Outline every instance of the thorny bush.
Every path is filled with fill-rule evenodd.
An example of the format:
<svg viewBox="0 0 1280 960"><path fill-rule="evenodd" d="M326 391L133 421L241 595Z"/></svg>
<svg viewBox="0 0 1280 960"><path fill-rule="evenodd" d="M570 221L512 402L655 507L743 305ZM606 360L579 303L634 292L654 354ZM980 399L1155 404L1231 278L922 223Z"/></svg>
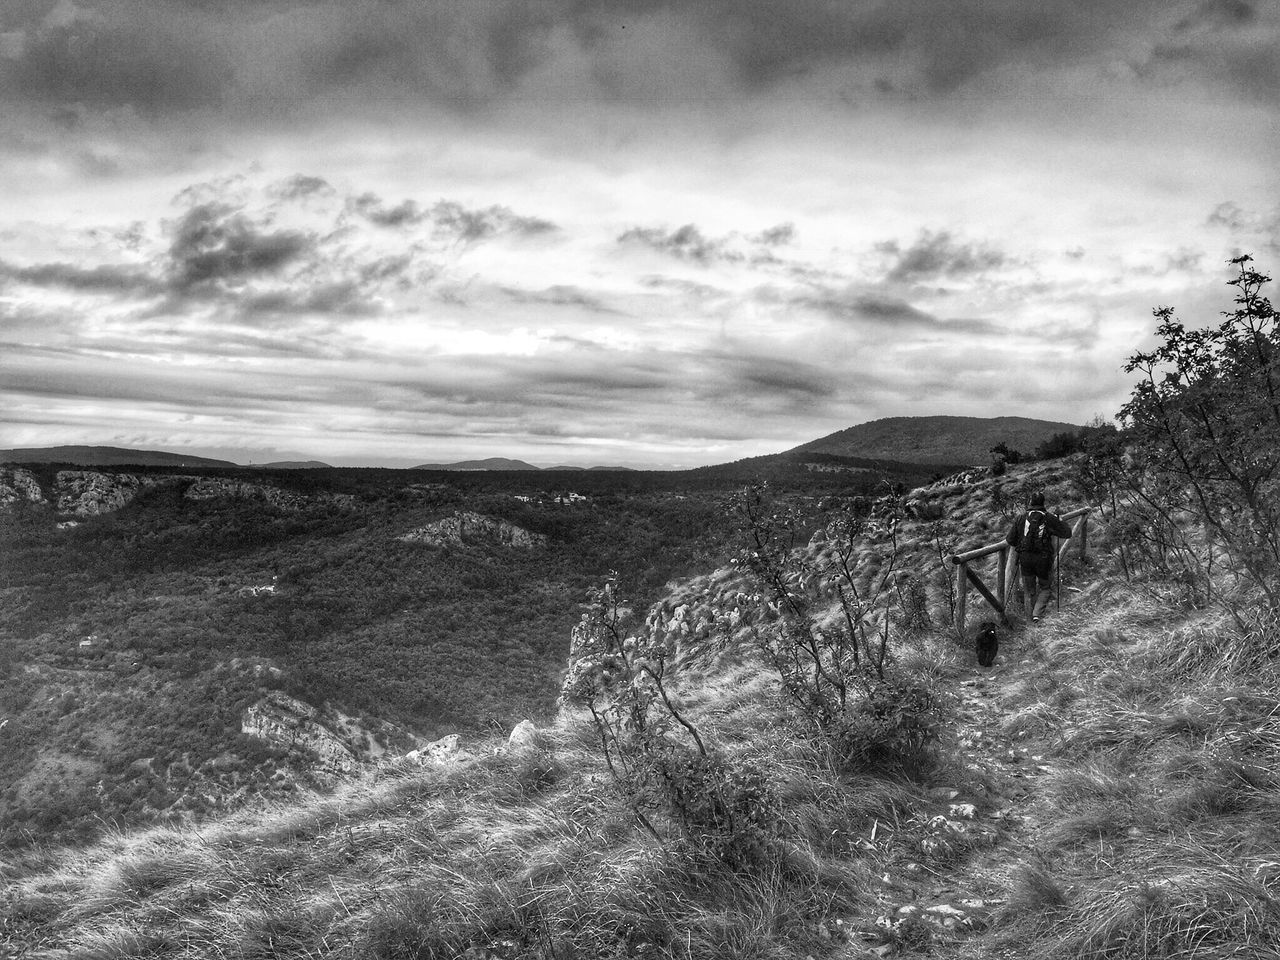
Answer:
<svg viewBox="0 0 1280 960"><path fill-rule="evenodd" d="M610 577L602 587L590 589L584 614L572 633L569 670L560 693L562 705L587 709L598 734L602 753L614 782L640 823L661 843L665 838L654 814L664 814L679 829L682 839L718 856L735 868L755 861L765 849L779 822L776 800L764 775L758 770L709 746L695 725L679 709L670 689L670 649L650 631L627 632L633 612L619 598L616 577Z"/></svg>
<svg viewBox="0 0 1280 960"><path fill-rule="evenodd" d="M913 585L898 570L900 547L898 532L904 514L900 497L885 497L873 504L843 510L821 530L813 548L803 547L804 523L796 508L778 502L764 484L743 490L730 504L746 546L735 562L754 579L772 616L752 626L752 641L767 665L779 676L783 698L795 718L836 769L922 772L928 747L938 738L938 707L926 685L894 674L890 643L893 629L919 627Z"/></svg>
<svg viewBox="0 0 1280 960"><path fill-rule="evenodd" d="M1156 308L1158 345L1132 355L1124 369L1142 375L1120 415L1124 434L1101 437L1086 452L1077 482L1081 489L1115 518L1116 551L1126 577L1142 567L1184 583L1193 602L1219 601L1238 618L1241 597L1256 596L1264 610L1280 610L1280 329L1272 305L1261 293L1270 278L1249 268L1252 259L1245 254L1230 261L1239 271L1229 284L1236 288L1235 306L1218 325L1189 330L1176 319L1172 307Z"/></svg>

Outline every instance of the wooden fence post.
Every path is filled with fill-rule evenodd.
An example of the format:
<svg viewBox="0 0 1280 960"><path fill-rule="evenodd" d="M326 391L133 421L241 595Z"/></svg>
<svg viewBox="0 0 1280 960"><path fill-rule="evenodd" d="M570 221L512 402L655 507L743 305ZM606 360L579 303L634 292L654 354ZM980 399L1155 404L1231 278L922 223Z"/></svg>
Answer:
<svg viewBox="0 0 1280 960"><path fill-rule="evenodd" d="M997 573L997 597L1001 605L1007 609L1008 603L1008 581L1006 567L1008 550L1007 546L996 555L998 568Z"/></svg>
<svg viewBox="0 0 1280 960"><path fill-rule="evenodd" d="M965 627L968 581L965 562L956 563L956 627L957 633L962 639L965 634Z"/></svg>
<svg viewBox="0 0 1280 960"><path fill-rule="evenodd" d="M1010 600L1017 595L1020 585L1020 581L1016 551L1009 547L1005 552L1007 556L1005 560L1005 576L1008 584L1007 589ZM1008 609L1008 601L1005 608Z"/></svg>

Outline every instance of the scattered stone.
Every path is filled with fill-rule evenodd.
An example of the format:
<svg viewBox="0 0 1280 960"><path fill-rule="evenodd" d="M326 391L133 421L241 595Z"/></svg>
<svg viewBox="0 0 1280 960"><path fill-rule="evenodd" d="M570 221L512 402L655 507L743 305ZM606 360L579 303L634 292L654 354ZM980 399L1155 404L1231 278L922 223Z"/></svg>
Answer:
<svg viewBox="0 0 1280 960"><path fill-rule="evenodd" d="M510 749L521 749L533 745L538 733L538 728L531 720L525 719L519 722L512 730L508 738L507 744Z"/></svg>
<svg viewBox="0 0 1280 960"><path fill-rule="evenodd" d="M959 796L960 791L950 787L937 787L930 790L928 795L931 800L946 802L954 799Z"/></svg>
<svg viewBox="0 0 1280 960"><path fill-rule="evenodd" d="M974 819L976 816L976 808L974 804L967 803L961 804L952 804L949 808L949 816L954 818L967 819Z"/></svg>

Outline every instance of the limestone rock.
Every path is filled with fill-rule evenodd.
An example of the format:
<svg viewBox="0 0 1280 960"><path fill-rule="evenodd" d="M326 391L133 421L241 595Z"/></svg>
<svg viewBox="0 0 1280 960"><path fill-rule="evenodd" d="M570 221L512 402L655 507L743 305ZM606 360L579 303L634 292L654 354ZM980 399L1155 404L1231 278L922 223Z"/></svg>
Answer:
<svg viewBox="0 0 1280 960"><path fill-rule="evenodd" d="M284 510L299 510L306 504L306 497L269 485L215 477L204 477L198 479L185 490L184 495L187 499L199 501L217 499L248 500L265 502Z"/></svg>
<svg viewBox="0 0 1280 960"><path fill-rule="evenodd" d="M286 749L304 749L312 752L319 758L321 771L332 774L345 774L353 772L359 764L356 754L348 744L324 723L319 710L310 705L277 691L272 691L261 700L246 709L242 717L242 732L265 740Z"/></svg>
<svg viewBox="0 0 1280 960"><path fill-rule="evenodd" d="M89 471L66 470L57 472L55 483L56 506L59 511L80 516L91 516L115 511L132 501L143 489L156 483L158 479L144 478L130 474Z"/></svg>
<svg viewBox="0 0 1280 960"><path fill-rule="evenodd" d="M0 466L0 505L6 505L18 502L44 503L45 499L40 486L34 475L25 468L13 466Z"/></svg>
<svg viewBox="0 0 1280 960"><path fill-rule="evenodd" d="M521 749L534 745L538 732L538 728L532 721L525 719L517 724L510 733L508 740L508 747L512 749Z"/></svg>
<svg viewBox="0 0 1280 960"><path fill-rule="evenodd" d="M472 759L472 754L460 748L460 737L456 734L450 734L404 755L404 759L420 763L436 763L440 764L462 761Z"/></svg>
<svg viewBox="0 0 1280 960"><path fill-rule="evenodd" d="M470 511L458 511L452 515L397 537L402 542L422 543L434 546L462 546L468 541L480 540L523 549L545 546L548 540L545 535L535 533L504 520L489 517Z"/></svg>

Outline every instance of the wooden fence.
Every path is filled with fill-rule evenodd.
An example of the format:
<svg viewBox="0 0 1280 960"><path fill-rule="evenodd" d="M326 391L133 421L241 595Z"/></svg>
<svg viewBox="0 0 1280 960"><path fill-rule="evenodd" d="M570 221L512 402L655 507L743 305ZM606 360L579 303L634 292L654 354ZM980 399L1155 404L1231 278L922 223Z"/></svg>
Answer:
<svg viewBox="0 0 1280 960"><path fill-rule="evenodd" d="M968 589L971 584L980 595L999 615L1002 622L1008 626L1007 603L1016 590L1018 575L1016 549L1003 541L951 556L951 561L956 567L956 594L955 623L958 634L964 635ZM1058 564L1062 561L1070 547L1075 543L1082 559L1087 555L1088 518L1091 508L1083 507L1061 515L1062 521L1074 522L1071 539L1054 538ZM997 556L996 579L994 592L971 565L992 556Z"/></svg>

